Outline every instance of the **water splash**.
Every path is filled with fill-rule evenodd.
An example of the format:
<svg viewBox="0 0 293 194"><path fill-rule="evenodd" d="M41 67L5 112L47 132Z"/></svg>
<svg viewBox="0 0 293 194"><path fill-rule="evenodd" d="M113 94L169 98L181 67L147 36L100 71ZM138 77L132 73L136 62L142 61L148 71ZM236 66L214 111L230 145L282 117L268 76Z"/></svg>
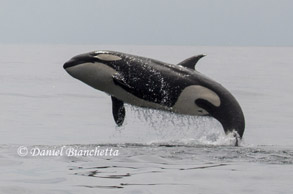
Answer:
<svg viewBox="0 0 293 194"><path fill-rule="evenodd" d="M200 144L209 145L235 145L235 137L232 135L227 135L225 134L221 125L217 120L211 117L193 116L182 115L164 111L143 108L127 105L126 107L128 114L127 113L128 120L126 128L134 126L140 126L139 130L145 130L145 134L143 136L146 138L144 143L151 144L155 143L156 144L185 145L196 145Z"/></svg>

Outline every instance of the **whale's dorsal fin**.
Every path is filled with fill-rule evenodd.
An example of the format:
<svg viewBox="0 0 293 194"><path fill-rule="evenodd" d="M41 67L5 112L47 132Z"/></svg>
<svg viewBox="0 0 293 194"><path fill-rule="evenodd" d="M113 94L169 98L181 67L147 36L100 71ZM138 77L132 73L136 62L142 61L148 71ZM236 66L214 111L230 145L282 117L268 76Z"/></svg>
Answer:
<svg viewBox="0 0 293 194"><path fill-rule="evenodd" d="M113 117L117 125L120 126L123 124L125 116L125 113L124 102L112 96L111 95L112 103L112 109Z"/></svg>
<svg viewBox="0 0 293 194"><path fill-rule="evenodd" d="M186 59L178 64L178 65L191 69L193 69L194 71L195 67L195 66L199 59L200 59L206 55L200 54L202 55L199 55L193 56L187 59Z"/></svg>

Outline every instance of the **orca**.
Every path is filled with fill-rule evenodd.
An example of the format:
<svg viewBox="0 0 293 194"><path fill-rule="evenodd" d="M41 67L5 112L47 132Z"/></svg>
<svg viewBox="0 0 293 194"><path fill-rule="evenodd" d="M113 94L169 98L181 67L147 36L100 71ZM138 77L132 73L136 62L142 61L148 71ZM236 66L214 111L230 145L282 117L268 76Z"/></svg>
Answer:
<svg viewBox="0 0 293 194"><path fill-rule="evenodd" d="M235 136L242 138L245 127L245 121L243 112L239 104L233 95L220 84L197 71L195 67L199 59L206 55L197 55L189 58L176 65L163 62L153 59L112 51L101 50L78 55L74 57L64 64L64 69L73 77L83 82L96 89L104 92L110 95L112 100L112 109L114 120L118 126L122 126L125 116L124 102L136 106L167 111L175 113L187 115L210 116L218 120L221 124L226 134L230 133L237 134Z"/></svg>

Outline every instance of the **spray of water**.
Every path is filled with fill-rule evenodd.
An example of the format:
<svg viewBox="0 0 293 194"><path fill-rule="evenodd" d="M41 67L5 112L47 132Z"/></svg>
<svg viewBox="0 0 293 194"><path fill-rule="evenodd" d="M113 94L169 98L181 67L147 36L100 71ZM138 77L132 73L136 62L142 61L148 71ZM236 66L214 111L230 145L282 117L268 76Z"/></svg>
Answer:
<svg viewBox="0 0 293 194"><path fill-rule="evenodd" d="M135 128L137 134L139 129L139 135L133 138L139 139L140 142L148 144L180 145L186 145L190 146L195 145L235 145L236 142L235 135L231 134L226 135L223 130L222 126L218 121L211 117L191 116L182 115L158 110L135 107L136 106L126 105L127 113L127 122L125 126L125 131L128 128Z"/></svg>

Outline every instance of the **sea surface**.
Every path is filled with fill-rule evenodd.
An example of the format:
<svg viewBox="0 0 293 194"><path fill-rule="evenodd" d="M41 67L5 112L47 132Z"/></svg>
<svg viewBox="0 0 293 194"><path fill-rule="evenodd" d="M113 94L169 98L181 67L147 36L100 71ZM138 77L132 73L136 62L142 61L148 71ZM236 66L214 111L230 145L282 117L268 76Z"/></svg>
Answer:
<svg viewBox="0 0 293 194"><path fill-rule="evenodd" d="M255 194L264 193L268 194L272 193L293 194L293 99L293 47L203 47L181 46L119 46L87 45L0 45L0 193L10 194L21 193L114 193L137 194L164 193L172 194L185 193L251 193ZM148 57L175 64L193 55L206 54L197 64L196 69L225 86L238 100L243 110L246 120L246 127L243 140L238 148L234 146L235 138L225 135L219 123L213 118L184 116L160 111L126 106L126 119L123 127L116 127L112 117L110 96L94 89L71 77L62 67L65 62L75 55L95 50L113 50Z"/></svg>

